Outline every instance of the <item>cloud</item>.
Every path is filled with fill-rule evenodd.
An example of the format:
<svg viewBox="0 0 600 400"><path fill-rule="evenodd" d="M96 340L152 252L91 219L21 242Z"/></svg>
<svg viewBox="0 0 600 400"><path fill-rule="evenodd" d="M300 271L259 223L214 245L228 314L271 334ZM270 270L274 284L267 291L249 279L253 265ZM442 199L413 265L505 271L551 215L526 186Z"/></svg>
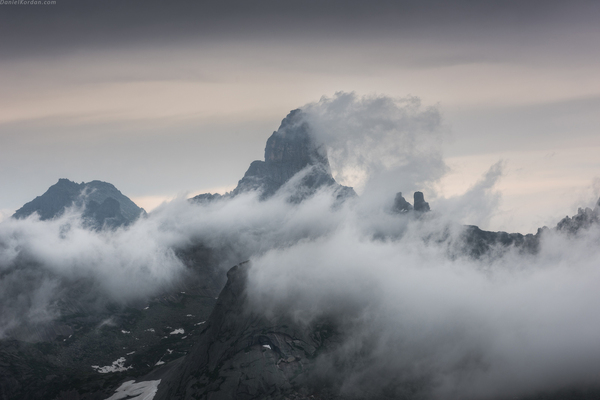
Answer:
<svg viewBox="0 0 600 400"><path fill-rule="evenodd" d="M344 222L323 238L302 241L286 248L277 248L252 258L249 293L253 308L267 315L286 315L305 327L319 318L328 318L336 324L343 342L332 353L322 358L323 368L342 382L342 390L349 394L367 397L381 395L381 387L401 390L402 386L425 382L426 393L434 398L489 398L501 396L517 396L579 384L593 384L600 370L600 352L596 345L600 324L595 316L600 297L594 284L600 277L596 261L600 255L597 244L600 237L600 229L595 227L576 239L552 232L542 237L539 255L523 254L515 248L490 259L476 260L463 255L448 255L449 243L460 240L460 227L438 216L407 221L407 216L387 217L395 222L396 234L383 240L361 225L352 211L346 208ZM424 237L439 234L441 227L452 233L443 241L424 241Z"/></svg>
<svg viewBox="0 0 600 400"><path fill-rule="evenodd" d="M442 144L446 133L443 125L440 111L435 107L423 107L418 97L396 98L385 96L358 96L354 93L337 92L332 98L324 97L318 102L308 104L302 107L316 140L327 148L334 176L341 184L355 187L359 193L367 193L377 191L377 195L392 196L397 190L406 192L420 190L441 178L447 169L442 156Z"/></svg>
<svg viewBox="0 0 600 400"><path fill-rule="evenodd" d="M126 303L146 298L168 287L175 282L185 268L173 251L177 243L169 233L156 226L154 220L144 219L128 228L99 232L86 229L81 218L81 210L71 209L59 218L42 222L35 215L23 220L7 219L0 223L0 288L0 336L21 324L25 325L49 322L61 314L61 304L73 304L75 308L91 312L98 311L97 307L111 302Z"/></svg>
<svg viewBox="0 0 600 400"><path fill-rule="evenodd" d="M60 315L59 299L80 303L90 310L106 302L121 304L144 300L174 286L189 272L176 255L176 250L201 243L215 254L215 267L223 270L248 259L252 261L249 292L252 306L266 314L286 313L299 324L307 324L322 316L331 317L340 327L342 341L333 352L319 360L323 368L339 362L346 367L338 374L344 393L377 395L382 387L401 388L404 384L425 383L432 398L485 398L495 395L518 395L579 383L593 383L600 372L600 324L596 318L600 295L597 289L600 230L597 226L574 237L548 232L542 236L539 253L534 255L510 248L479 260L458 252L462 239L461 219L486 220L500 198L492 189L502 174L502 162L496 163L464 196L448 199L436 198L444 212L421 214L393 215L383 205L393 202L393 193L423 186L430 190L446 169L439 147L444 125L436 108L423 108L417 98L399 99L341 93L303 107L319 141L330 149L333 167L343 177L359 170L364 181L364 195L341 204L327 187L297 205L286 201L293 182L268 200L260 202L256 192L194 205L182 197L161 205L130 226L112 231L88 231L81 226L81 210L72 209L53 221L40 221L33 216L23 220L6 219L0 223L0 336L27 324L49 323ZM86 287L83 295L68 288Z"/></svg>
<svg viewBox="0 0 600 400"><path fill-rule="evenodd" d="M489 168L482 178L472 186L463 194L448 198L440 197L436 198L436 210L445 215L452 215L455 220L471 225L476 225L485 229L489 223L490 219L497 211L499 207L501 198L501 192L492 190L501 178L506 164L504 161L500 160Z"/></svg>

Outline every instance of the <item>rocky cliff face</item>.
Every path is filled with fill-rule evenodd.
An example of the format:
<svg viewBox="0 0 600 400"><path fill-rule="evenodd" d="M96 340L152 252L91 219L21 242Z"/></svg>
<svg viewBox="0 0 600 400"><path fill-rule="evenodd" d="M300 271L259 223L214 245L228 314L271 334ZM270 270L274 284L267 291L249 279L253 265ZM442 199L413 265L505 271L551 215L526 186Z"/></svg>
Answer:
<svg viewBox="0 0 600 400"><path fill-rule="evenodd" d="M429 203L425 202L424 198L424 194L421 192L415 192L414 195L414 207L415 211L425 212L430 211L430 208Z"/></svg>
<svg viewBox="0 0 600 400"><path fill-rule="evenodd" d="M109 183L95 180L87 183L76 183L66 179L60 179L57 183L49 188L43 195L39 196L16 211L13 217L18 219L25 218L34 213L38 213L41 220L48 220L62 215L68 207L83 207L83 216L86 224L97 229L104 227L112 228L130 224L146 212Z"/></svg>
<svg viewBox="0 0 600 400"><path fill-rule="evenodd" d="M303 399L324 400L410 399L419 400L432 399L432 388L437 384L426 376L414 376L401 370L394 370L392 355L388 366L378 370L378 376L366 376L365 380L354 382L351 391L341 382L358 368L370 366L373 361L368 353L358 353L350 361L337 358L336 353L350 350L341 345L345 342L344 324L338 322L345 317L331 315L307 326L295 322L293 318L283 313L268 316L248 306L247 287L249 264L241 264L228 271L228 280L208 321L199 341L188 355L177 362L169 373L161 376L162 380L154 400L186 400L199 399L214 400ZM580 387L569 387L518 397L523 400L588 400L600 398L600 387L584 385ZM507 400L507 397L489 397L485 399Z"/></svg>
<svg viewBox="0 0 600 400"><path fill-rule="evenodd" d="M307 328L299 326L284 315L269 318L247 307L246 291L248 263L233 267L228 273L228 281L221 293L199 342L170 378L164 380L161 384L155 400L180 399L327 399L340 398L331 384L319 377L315 362L316 358L335 343L336 332L330 321L316 323Z"/></svg>
<svg viewBox="0 0 600 400"><path fill-rule="evenodd" d="M216 302L216 297L227 279L212 266L210 250L199 245L177 251L178 257L185 263L189 270L185 280L146 301L124 305L104 302L94 296L94 304L89 304L88 296L94 291L93 285L81 279L64 286L56 305L60 310L60 318L52 323L20 326L15 330L4 332L7 336L0 337L0 400L35 400L40 399L73 400L104 400L109 398L122 381L144 378L147 374L162 374L165 367L188 352L199 336Z"/></svg>
<svg viewBox="0 0 600 400"><path fill-rule="evenodd" d="M600 200L599 198L594 209L588 208L579 208L577 214L571 218L567 216L560 221L557 225L557 229L571 234L576 234L579 230L586 229L600 222Z"/></svg>
<svg viewBox="0 0 600 400"><path fill-rule="evenodd" d="M429 203L425 202L424 198L424 194L421 192L414 192L414 206L412 205L403 197L402 192L398 192L395 197L394 202L392 208L392 212L397 213L405 213L411 211L421 212L426 212L430 211Z"/></svg>
<svg viewBox="0 0 600 400"><path fill-rule="evenodd" d="M243 178L239 181L237 187L228 195L233 196L246 192L255 191L261 192L261 200L272 196L294 177L298 178L291 189L290 200L296 202L311 195L321 187L333 187L340 198L351 197L356 195L352 188L337 184L331 173L326 149L317 145L310 132L310 125L306 122L303 112L298 109L292 111L283 119L279 129L270 136L266 143L264 161L255 161L251 163ZM219 197L211 194L202 194L193 198L192 201L212 201Z"/></svg>

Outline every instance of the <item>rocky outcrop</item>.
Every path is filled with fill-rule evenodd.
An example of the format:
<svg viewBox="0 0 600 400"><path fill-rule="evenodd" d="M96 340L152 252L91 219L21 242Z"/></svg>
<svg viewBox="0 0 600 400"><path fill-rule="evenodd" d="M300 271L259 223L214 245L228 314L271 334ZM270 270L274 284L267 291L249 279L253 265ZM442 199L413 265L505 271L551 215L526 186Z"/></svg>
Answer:
<svg viewBox="0 0 600 400"><path fill-rule="evenodd" d="M392 211L396 213L405 213L410 211L413 210L413 206L403 197L401 192L398 192L396 195L393 206L392 207Z"/></svg>
<svg viewBox="0 0 600 400"><path fill-rule="evenodd" d="M294 176L306 168L310 169L302 181L302 185L310 189L316 189L324 185L330 186L336 183L330 173L330 168L325 149L316 145L310 134L310 128L303 115L302 110L293 110L283 120L278 130L271 135L266 144L264 161L253 161L244 176L233 191L233 195L252 190L260 190L263 199L271 196Z"/></svg>
<svg viewBox="0 0 600 400"><path fill-rule="evenodd" d="M426 202L425 202L423 193L418 191L414 193L414 210L420 212L426 212L430 211L430 207L428 203Z"/></svg>
<svg viewBox="0 0 600 400"><path fill-rule="evenodd" d="M540 229L536 235L530 234L525 235L518 233L509 233L501 231L496 232L490 231L485 231L476 226L469 225L464 227L461 235L459 244L455 250L457 254L470 256L474 258L480 258L486 256L496 256L512 247L518 248L521 252L533 254L538 253L541 231Z"/></svg>
<svg viewBox="0 0 600 400"><path fill-rule="evenodd" d="M541 237L552 229L546 227L539 228L535 234L527 234L485 231L476 226L465 226L462 231L460 243L455 250L457 254L466 254L475 258L479 258L488 255L494 256L512 247L516 248L521 252L533 254L537 253L539 249ZM572 217L567 216L560 221L554 229L554 231L572 236L589 229L600 224L600 198L594 209L588 208L583 209L579 208L577 214Z"/></svg>
<svg viewBox="0 0 600 400"><path fill-rule="evenodd" d="M95 180L87 183L83 182L79 184L66 179L60 179L57 183L49 188L43 195L39 196L16 211L13 217L19 219L25 218L37 212L41 220L53 219L62 215L66 209L73 206L83 208L82 215L86 224L93 228L99 229L103 227L113 228L129 224L136 220L139 216L145 214L145 211L124 195L110 183Z"/></svg>
<svg viewBox="0 0 600 400"><path fill-rule="evenodd" d="M232 268L228 273L228 282L222 291L204 330L200 341L182 363L178 372L161 383L155 400L180 399L237 399L241 400L260 399L332 399L341 397L335 396L331 386L326 384L315 373L315 358L335 341L335 330L330 323L316 323L307 328L301 327L283 315L268 318L258 311L249 309L246 294L247 275L249 266L247 262Z"/></svg>
<svg viewBox="0 0 600 400"><path fill-rule="evenodd" d="M396 194L392 208L392 212L397 213L406 213L410 211L422 212L426 212L430 211L430 207L428 203L424 201L424 196L422 192L414 192L414 208L403 196L401 191Z"/></svg>
<svg viewBox="0 0 600 400"><path fill-rule="evenodd" d="M581 230L589 229L591 226L600 222L600 199L599 199L594 209L589 208L579 208L577 214L571 218L567 216L560 221L557 225L557 230L569 233L570 234L576 234Z"/></svg>
<svg viewBox="0 0 600 400"><path fill-rule="evenodd" d="M196 203L208 203L219 200L224 197L221 194L217 193L205 193L196 196L190 199L191 202Z"/></svg>
<svg viewBox="0 0 600 400"><path fill-rule="evenodd" d="M335 180L331 174L330 167L325 148L317 144L311 134L311 129L302 111L298 109L292 111L283 119L279 129L270 136L266 143L264 161L255 161L251 163L243 178L239 181L237 187L225 196L234 196L251 191L257 191L261 193L261 199L266 199L272 196L293 178L297 180L290 189L290 200L294 202L300 201L316 192L321 187L332 187L336 192L338 198L344 198L357 196L352 188L340 185ZM201 202L214 200L216 195L208 194L202 194L190 199L194 202Z"/></svg>

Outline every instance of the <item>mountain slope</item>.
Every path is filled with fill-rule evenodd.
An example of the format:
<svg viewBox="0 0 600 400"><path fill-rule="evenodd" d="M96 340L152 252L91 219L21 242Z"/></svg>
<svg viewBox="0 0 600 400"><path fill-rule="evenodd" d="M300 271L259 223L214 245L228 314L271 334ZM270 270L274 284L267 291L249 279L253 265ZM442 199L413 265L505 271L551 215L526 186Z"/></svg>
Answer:
<svg viewBox="0 0 600 400"><path fill-rule="evenodd" d="M91 227L100 228L104 226L115 227L130 224L146 212L109 183L95 180L87 183L83 182L79 184L66 179L60 179L57 183L49 188L44 194L27 203L14 213L13 217L19 219L25 218L37 212L41 220L53 219L62 215L66 209L73 206L84 208L83 217Z"/></svg>
<svg viewBox="0 0 600 400"><path fill-rule="evenodd" d="M401 369L395 370L393 358L399 354L389 353L389 366L374 367L370 352L358 352L350 361L337 356L348 351L348 321L354 318L351 311L348 315L334 314L322 316L309 324L302 323L302 318L296 318L293 311L282 307L264 313L252 306L247 291L250 263L243 263L228 271L228 281L221 293L199 341L172 373L161 382L155 400L174 399L178 400L207 399L211 400L300 399L430 399L436 384L435 379L427 375L415 376ZM536 235L484 231L475 226L464 226L454 249L462 256L477 258L495 256L512 249L532 254L538 253L540 239L549 229L540 229ZM600 398L600 387L584 384L557 388L547 391L533 392L519 398L526 400L588 400ZM600 219L597 210L581 210L575 217L562 220L553 231L559 234L568 226L567 235L597 226ZM365 375L361 381L354 381L352 392L342 382L365 366L377 372L375 376ZM408 210L410 205L399 195L396 202L406 215L399 218L422 218L424 214ZM362 337L367 346L374 338ZM422 193L415 198L424 203Z"/></svg>
<svg viewBox="0 0 600 400"><path fill-rule="evenodd" d="M291 189L290 200L299 201L311 195L321 187L333 187L341 198L357 196L352 188L339 185L332 176L328 159L326 149L316 143L310 132L310 125L306 121L302 110L297 109L292 111L283 119L279 128L269 138L266 144L264 161L255 161L251 163L243 178L239 181L237 187L228 195L235 196L245 192L256 191L261 192L261 200L272 196L294 177L299 177ZM221 196L202 194L192 198L192 201L211 201Z"/></svg>

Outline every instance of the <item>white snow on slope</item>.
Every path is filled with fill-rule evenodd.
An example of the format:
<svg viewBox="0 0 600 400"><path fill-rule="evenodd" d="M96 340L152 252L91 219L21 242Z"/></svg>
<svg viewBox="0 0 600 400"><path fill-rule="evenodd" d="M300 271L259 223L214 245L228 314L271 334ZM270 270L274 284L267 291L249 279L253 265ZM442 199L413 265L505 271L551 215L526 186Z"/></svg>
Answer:
<svg viewBox="0 0 600 400"><path fill-rule="evenodd" d="M119 400L123 399L134 400L152 400L157 392L161 380L137 382L136 384L134 380L125 382L118 388L112 396L105 400Z"/></svg>
<svg viewBox="0 0 600 400"><path fill-rule="evenodd" d="M174 331L170 332L170 335L180 334L184 334L184 329L182 328L178 328L180 329L175 329Z"/></svg>
<svg viewBox="0 0 600 400"><path fill-rule="evenodd" d="M124 364L126 360L123 356L115 361L113 361L112 365L102 367L98 366L90 366L98 372L101 373L120 372L128 370L133 368L132 366L126 367L125 368Z"/></svg>

